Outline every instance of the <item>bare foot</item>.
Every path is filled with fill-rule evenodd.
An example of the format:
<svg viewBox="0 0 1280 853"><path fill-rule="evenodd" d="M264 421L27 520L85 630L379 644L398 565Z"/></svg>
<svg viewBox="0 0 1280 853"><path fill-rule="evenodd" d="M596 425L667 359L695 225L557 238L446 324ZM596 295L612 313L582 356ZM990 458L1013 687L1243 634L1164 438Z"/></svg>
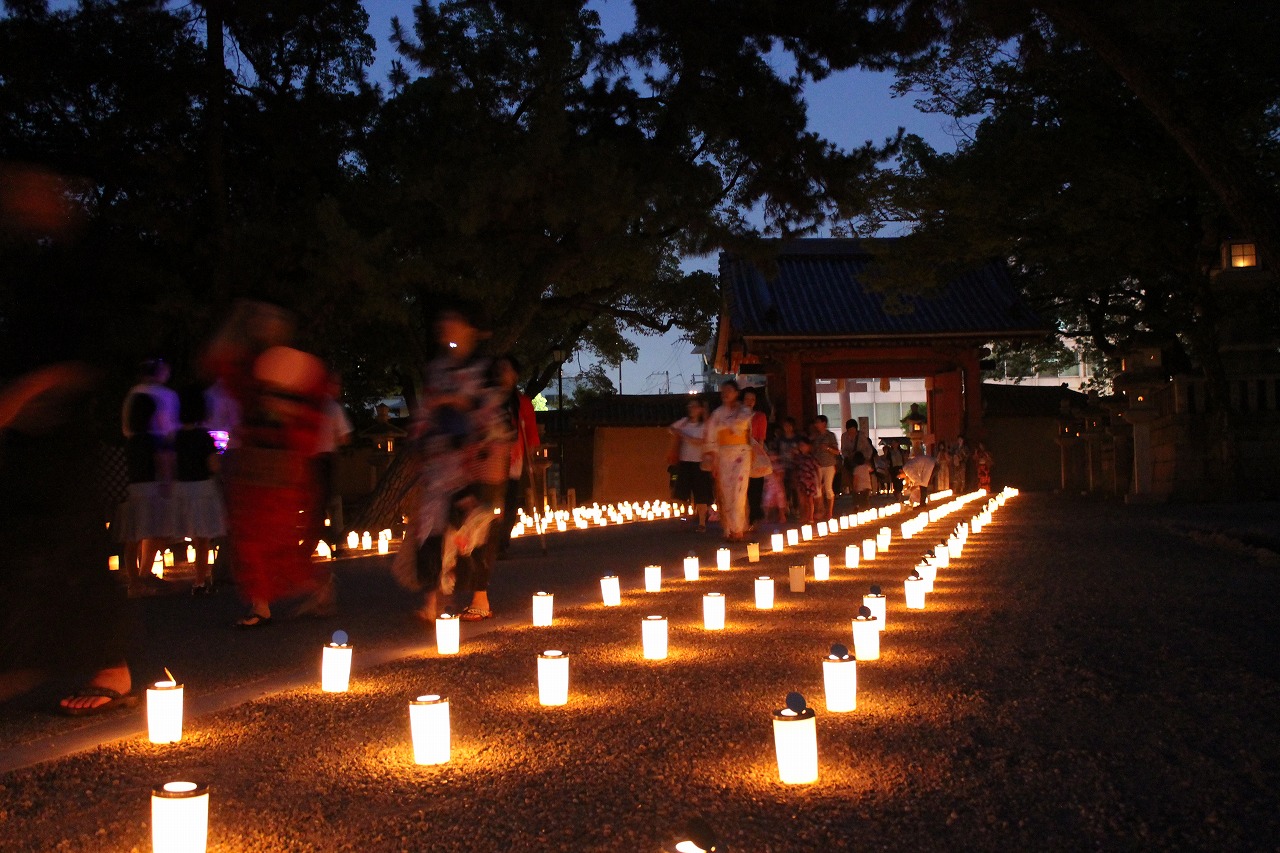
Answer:
<svg viewBox="0 0 1280 853"><path fill-rule="evenodd" d="M131 692L132 685L130 672L126 663L118 666L99 670L84 686L89 689L101 688L125 695ZM112 700L109 696L74 695L61 699L60 706L68 711L85 711L109 704Z"/></svg>

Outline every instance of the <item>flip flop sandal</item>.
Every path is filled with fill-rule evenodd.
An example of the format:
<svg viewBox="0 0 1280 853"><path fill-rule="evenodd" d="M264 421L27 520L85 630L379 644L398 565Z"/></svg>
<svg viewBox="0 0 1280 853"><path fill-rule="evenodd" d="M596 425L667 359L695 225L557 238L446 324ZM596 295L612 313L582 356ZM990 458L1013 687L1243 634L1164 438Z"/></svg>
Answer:
<svg viewBox="0 0 1280 853"><path fill-rule="evenodd" d="M137 705L138 697L130 693L124 694L109 688L96 686L85 686L74 693L67 699L73 699L99 697L106 698L110 701L98 705L79 708L73 708L61 705L58 706L59 711L66 716L83 717L98 715L121 708L131 708Z"/></svg>
<svg viewBox="0 0 1280 853"><path fill-rule="evenodd" d="M271 625L273 621L271 617L262 616L252 612L237 622L233 623L233 627L243 630L255 629Z"/></svg>
<svg viewBox="0 0 1280 853"><path fill-rule="evenodd" d="M459 617L461 621L468 622L473 622L482 621L493 617L492 610L483 610L471 607L467 607L462 612Z"/></svg>

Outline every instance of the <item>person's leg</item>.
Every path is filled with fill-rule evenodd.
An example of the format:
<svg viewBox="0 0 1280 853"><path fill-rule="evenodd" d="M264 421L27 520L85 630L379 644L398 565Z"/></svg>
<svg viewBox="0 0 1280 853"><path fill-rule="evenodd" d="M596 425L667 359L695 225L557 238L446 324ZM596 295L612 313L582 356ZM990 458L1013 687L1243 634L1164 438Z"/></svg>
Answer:
<svg viewBox="0 0 1280 853"><path fill-rule="evenodd" d="M196 554L195 567L196 578L194 587L207 589L209 585L209 575L208 554L210 546L210 539L202 537L193 537L192 544Z"/></svg>
<svg viewBox="0 0 1280 853"><path fill-rule="evenodd" d="M518 508L522 506L520 494L520 479L508 479L506 482L501 515L498 522L498 527L494 540L496 544L495 559L504 559L510 544L512 531L514 527Z"/></svg>
<svg viewBox="0 0 1280 853"><path fill-rule="evenodd" d="M748 479L748 490L747 494L748 506L748 526L752 527L763 518L763 499L764 477L754 477Z"/></svg>
<svg viewBox="0 0 1280 853"><path fill-rule="evenodd" d="M834 494L833 485L835 470L834 466L821 466L821 490L819 498L818 511L820 520L827 520L831 517L834 505Z"/></svg>

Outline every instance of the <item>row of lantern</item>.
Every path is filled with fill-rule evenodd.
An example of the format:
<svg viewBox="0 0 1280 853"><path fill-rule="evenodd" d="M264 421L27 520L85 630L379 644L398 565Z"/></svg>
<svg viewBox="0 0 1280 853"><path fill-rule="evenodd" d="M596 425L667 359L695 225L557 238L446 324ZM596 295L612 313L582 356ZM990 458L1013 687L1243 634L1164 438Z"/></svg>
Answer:
<svg viewBox="0 0 1280 853"><path fill-rule="evenodd" d="M843 644L835 644L821 663L827 711L837 713L856 711L856 662L879 659L879 635L886 627L886 598L879 587L873 585L852 623L854 655ZM179 780L155 787L152 793L153 850L157 853L187 853L206 850L209 798L207 785ZM790 693L784 707L773 712L775 750L780 780L786 784L804 784L818 781L816 715L800 693ZM451 752L451 728L448 698L428 693L409 701L409 716L415 763L424 765L448 763ZM968 536L990 523L993 513L1019 492L1007 487L968 523L958 525L950 537L922 560L904 586L908 609L923 609L925 592L930 591L938 569L960 555ZM167 678L147 690L148 737L155 743L175 743L182 738L183 686L166 670ZM548 649L536 656L539 704L559 707L568 703L569 653ZM349 686L353 647L346 633L338 630L323 650L321 687L324 692L345 692ZM665 617L653 615L641 620L643 658L664 660L668 653L668 625ZM459 619L444 613L436 622L438 653L456 654L459 647ZM723 630L725 622L725 595L714 591L703 596L704 630ZM541 591L533 597L533 624L540 627L553 624L553 595ZM774 587L772 578L762 577L755 580L755 602L758 609L772 608ZM930 511L930 518L941 518L983 494L977 491ZM616 575L601 580L606 599L621 603ZM815 581L829 577L830 559L821 554L814 557ZM871 556L888 548L883 527L877 539L863 541L862 556L867 559L867 543L872 543ZM846 551L846 567L857 567L859 551L851 545ZM650 589L651 570L657 569L653 591L660 589L661 567L646 568L646 589ZM695 557L693 578L686 560L686 579L697 579ZM799 567L799 591L803 591L803 567ZM676 845L677 850L705 849Z"/></svg>
<svg viewBox="0 0 1280 853"><path fill-rule="evenodd" d="M665 501L653 501L637 502L625 501L618 504L612 504L575 507L571 510L552 510L548 505L530 516L518 507L516 520L511 536L516 538L527 533L565 532L571 529L577 530L643 521L665 520L684 516L692 512L693 508L682 503L673 503Z"/></svg>
<svg viewBox="0 0 1280 853"><path fill-rule="evenodd" d="M171 549L164 549L155 551L150 572L157 577L163 579L166 571L175 567L178 555ZM190 564L195 564L198 554L193 544L188 544L185 549L185 563ZM118 571L120 567L120 556L113 554L108 556L108 568L112 571ZM207 564L211 566L217 562L218 547L207 549Z"/></svg>

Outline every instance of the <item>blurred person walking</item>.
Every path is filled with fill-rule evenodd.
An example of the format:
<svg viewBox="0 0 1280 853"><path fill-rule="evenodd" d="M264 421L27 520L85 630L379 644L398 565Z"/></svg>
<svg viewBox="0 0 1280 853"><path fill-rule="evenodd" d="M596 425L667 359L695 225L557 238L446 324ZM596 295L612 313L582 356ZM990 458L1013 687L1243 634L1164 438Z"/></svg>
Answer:
<svg viewBox="0 0 1280 853"><path fill-rule="evenodd" d="M761 401L757 389L748 386L741 394L743 406L752 411L750 436L753 448L753 454L757 456L765 452L763 448L767 436L768 426L767 416L761 409ZM749 476L747 497L748 507L748 530L754 530L757 523L764 517L763 498L765 475L755 476ZM754 469L758 460L752 460Z"/></svg>
<svg viewBox="0 0 1280 853"><path fill-rule="evenodd" d="M148 393L135 393L128 398L127 425L130 434L125 443L125 456L128 485L125 499L118 506L113 526L114 533L123 546L122 568L130 595L144 595L164 588L167 584L152 574L153 558L174 534L172 508L173 453L165 452L163 439L149 431L157 411L155 398Z"/></svg>
<svg viewBox="0 0 1280 853"><path fill-rule="evenodd" d="M837 461L840 456L839 444L834 434L828 428L828 418L824 415L819 415L814 419L811 438L812 444L812 453L821 470L820 494L815 506L816 520L828 521L834 516L834 479Z"/></svg>
<svg viewBox="0 0 1280 853"><path fill-rule="evenodd" d="M697 516L696 532L705 533L713 491L712 474L702 467L702 457L706 436L706 406L701 397L694 396L689 399L686 407L687 415L668 427L677 445L675 463L677 467L675 500L693 505Z"/></svg>
<svg viewBox="0 0 1280 853"><path fill-rule="evenodd" d="M741 541L745 536L748 526L747 493L752 454L750 445L753 411L741 404L738 384L730 379L720 385L721 405L714 410L707 420L703 449L704 459L714 476L719 497L720 515L724 538L728 541Z"/></svg>
<svg viewBox="0 0 1280 853"><path fill-rule="evenodd" d="M511 448L501 520L495 539L498 559L505 559L515 522L517 508L524 506L526 496L521 484L529 483L531 488L534 478L533 459L541 443L532 401L518 389L520 367L514 356L507 354L495 360L493 370L499 390L505 394L504 406L505 414L515 433ZM530 507L540 512L542 507Z"/></svg>
<svg viewBox="0 0 1280 853"><path fill-rule="evenodd" d="M212 540L226 536L226 520L222 495L213 476L221 464L214 440L203 425L207 417L206 397L203 388L191 387L180 393L180 426L174 441L176 458L175 477L172 489L172 524L174 537L190 538L195 554L195 579L192 589L193 596L211 593L209 556Z"/></svg>

